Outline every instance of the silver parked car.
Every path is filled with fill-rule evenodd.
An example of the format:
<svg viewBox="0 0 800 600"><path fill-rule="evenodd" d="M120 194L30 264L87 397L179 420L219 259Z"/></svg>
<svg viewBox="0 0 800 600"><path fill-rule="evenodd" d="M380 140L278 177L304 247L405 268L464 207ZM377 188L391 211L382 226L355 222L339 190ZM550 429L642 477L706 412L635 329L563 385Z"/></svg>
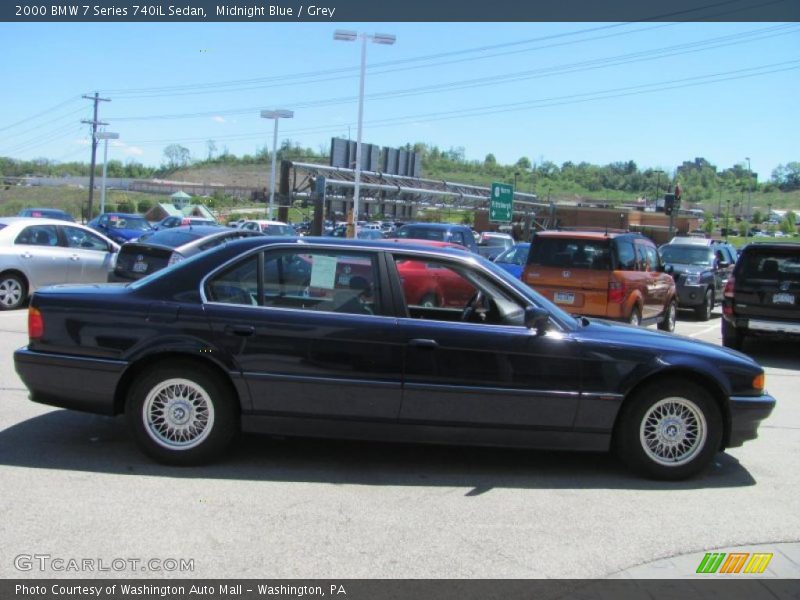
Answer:
<svg viewBox="0 0 800 600"><path fill-rule="evenodd" d="M53 219L9 217L0 219L0 310L18 309L37 288L51 284L105 282L114 266L119 246L103 235L83 225Z"/></svg>

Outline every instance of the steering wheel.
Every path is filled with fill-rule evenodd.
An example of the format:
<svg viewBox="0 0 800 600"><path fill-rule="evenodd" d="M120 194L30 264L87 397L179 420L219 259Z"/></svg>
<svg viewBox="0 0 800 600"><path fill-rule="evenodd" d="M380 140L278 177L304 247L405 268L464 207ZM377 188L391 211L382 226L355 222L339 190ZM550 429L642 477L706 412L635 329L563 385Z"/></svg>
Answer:
<svg viewBox="0 0 800 600"><path fill-rule="evenodd" d="M460 319L463 322L471 321L475 316L478 308L482 308L485 301L485 297L482 291L478 290L470 299L463 310Z"/></svg>

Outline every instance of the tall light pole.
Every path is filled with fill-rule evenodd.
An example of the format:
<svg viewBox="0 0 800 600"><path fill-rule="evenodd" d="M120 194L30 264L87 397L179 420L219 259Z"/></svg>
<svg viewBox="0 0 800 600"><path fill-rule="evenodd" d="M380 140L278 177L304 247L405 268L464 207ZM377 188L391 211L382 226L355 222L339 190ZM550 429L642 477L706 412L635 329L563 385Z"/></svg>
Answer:
<svg viewBox="0 0 800 600"><path fill-rule="evenodd" d="M655 173L657 174L657 178L655 191L654 198L656 203L656 207L657 207L658 201L658 197L660 185L660 175L664 172L661 170L656 170Z"/></svg>
<svg viewBox="0 0 800 600"><path fill-rule="evenodd" d="M272 220L274 209L275 180L276 178L276 154L277 150L278 120L283 119L293 118L294 112L289 110L279 109L274 110L261 110L261 118L274 119L274 127L272 151L270 186L270 194L267 212L267 218Z"/></svg>
<svg viewBox="0 0 800 600"><path fill-rule="evenodd" d="M751 199L752 177L752 173L750 163L750 157L746 157L748 165L748 204L747 215L748 221L751 217Z"/></svg>
<svg viewBox="0 0 800 600"><path fill-rule="evenodd" d="M345 30L335 30L334 39L340 41L354 41L360 37L362 41L360 71L357 132L353 204L352 218L353 228L348 227L348 237L355 237L356 225L358 219L360 191L363 114L366 62L366 47L367 39L376 44L393 45L396 41L396 36L389 34L368 34Z"/></svg>
<svg viewBox="0 0 800 600"><path fill-rule="evenodd" d="M101 195L100 214L105 213L106 189L108 144L108 139L118 139L120 134L105 131L101 131L95 135L98 140L104 140L104 157L102 174Z"/></svg>

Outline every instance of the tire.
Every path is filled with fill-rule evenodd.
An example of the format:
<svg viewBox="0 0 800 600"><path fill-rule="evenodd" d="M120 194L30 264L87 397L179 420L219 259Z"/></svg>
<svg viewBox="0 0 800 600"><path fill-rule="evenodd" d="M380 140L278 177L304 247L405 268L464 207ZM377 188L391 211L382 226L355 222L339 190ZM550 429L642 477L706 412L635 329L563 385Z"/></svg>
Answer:
<svg viewBox="0 0 800 600"><path fill-rule="evenodd" d="M702 304L694 308L697 320L706 321L710 320L714 304L713 292L710 288L706 290Z"/></svg>
<svg viewBox="0 0 800 600"><path fill-rule="evenodd" d="M16 274L6 273L0 276L0 310L12 310L20 308L27 300L28 292L28 287L25 279Z"/></svg>
<svg viewBox="0 0 800 600"><path fill-rule="evenodd" d="M675 300L672 300L668 305L663 317L657 326L659 330L670 332L674 332L677 316L677 304Z"/></svg>
<svg viewBox="0 0 800 600"><path fill-rule="evenodd" d="M634 393L626 402L621 411L615 430L615 449L620 459L636 472L646 477L662 480L680 480L693 476L707 468L720 448L723 431L721 412L718 405L707 391L697 384L686 381L666 382L662 380L648 385Z"/></svg>
<svg viewBox="0 0 800 600"><path fill-rule="evenodd" d="M628 321L629 324L636 326L640 326L641 322L641 313L637 306L634 306L631 311Z"/></svg>
<svg viewBox="0 0 800 600"><path fill-rule="evenodd" d="M427 308L434 308L439 306L439 303L436 294L431 292L425 295L420 301L420 306Z"/></svg>
<svg viewBox="0 0 800 600"><path fill-rule="evenodd" d="M239 412L227 387L219 378L190 362L178 361L163 366L147 369L129 389L125 410L129 428L137 444L144 453L160 463L183 466L203 464L219 457L234 439L239 430Z"/></svg>
<svg viewBox="0 0 800 600"><path fill-rule="evenodd" d="M741 351L743 347L745 335L743 331L730 324L727 320L723 318L721 327L722 341L723 346L736 350Z"/></svg>

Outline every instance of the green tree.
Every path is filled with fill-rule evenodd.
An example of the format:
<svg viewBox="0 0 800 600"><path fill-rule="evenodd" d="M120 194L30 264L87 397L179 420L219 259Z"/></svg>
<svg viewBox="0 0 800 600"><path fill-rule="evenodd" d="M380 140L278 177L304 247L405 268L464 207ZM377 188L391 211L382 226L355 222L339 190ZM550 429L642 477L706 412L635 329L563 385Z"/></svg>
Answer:
<svg viewBox="0 0 800 600"><path fill-rule="evenodd" d="M170 169L175 169L187 166L191 160L190 150L178 144L171 144L164 149L164 155L167 162L166 166Z"/></svg>

